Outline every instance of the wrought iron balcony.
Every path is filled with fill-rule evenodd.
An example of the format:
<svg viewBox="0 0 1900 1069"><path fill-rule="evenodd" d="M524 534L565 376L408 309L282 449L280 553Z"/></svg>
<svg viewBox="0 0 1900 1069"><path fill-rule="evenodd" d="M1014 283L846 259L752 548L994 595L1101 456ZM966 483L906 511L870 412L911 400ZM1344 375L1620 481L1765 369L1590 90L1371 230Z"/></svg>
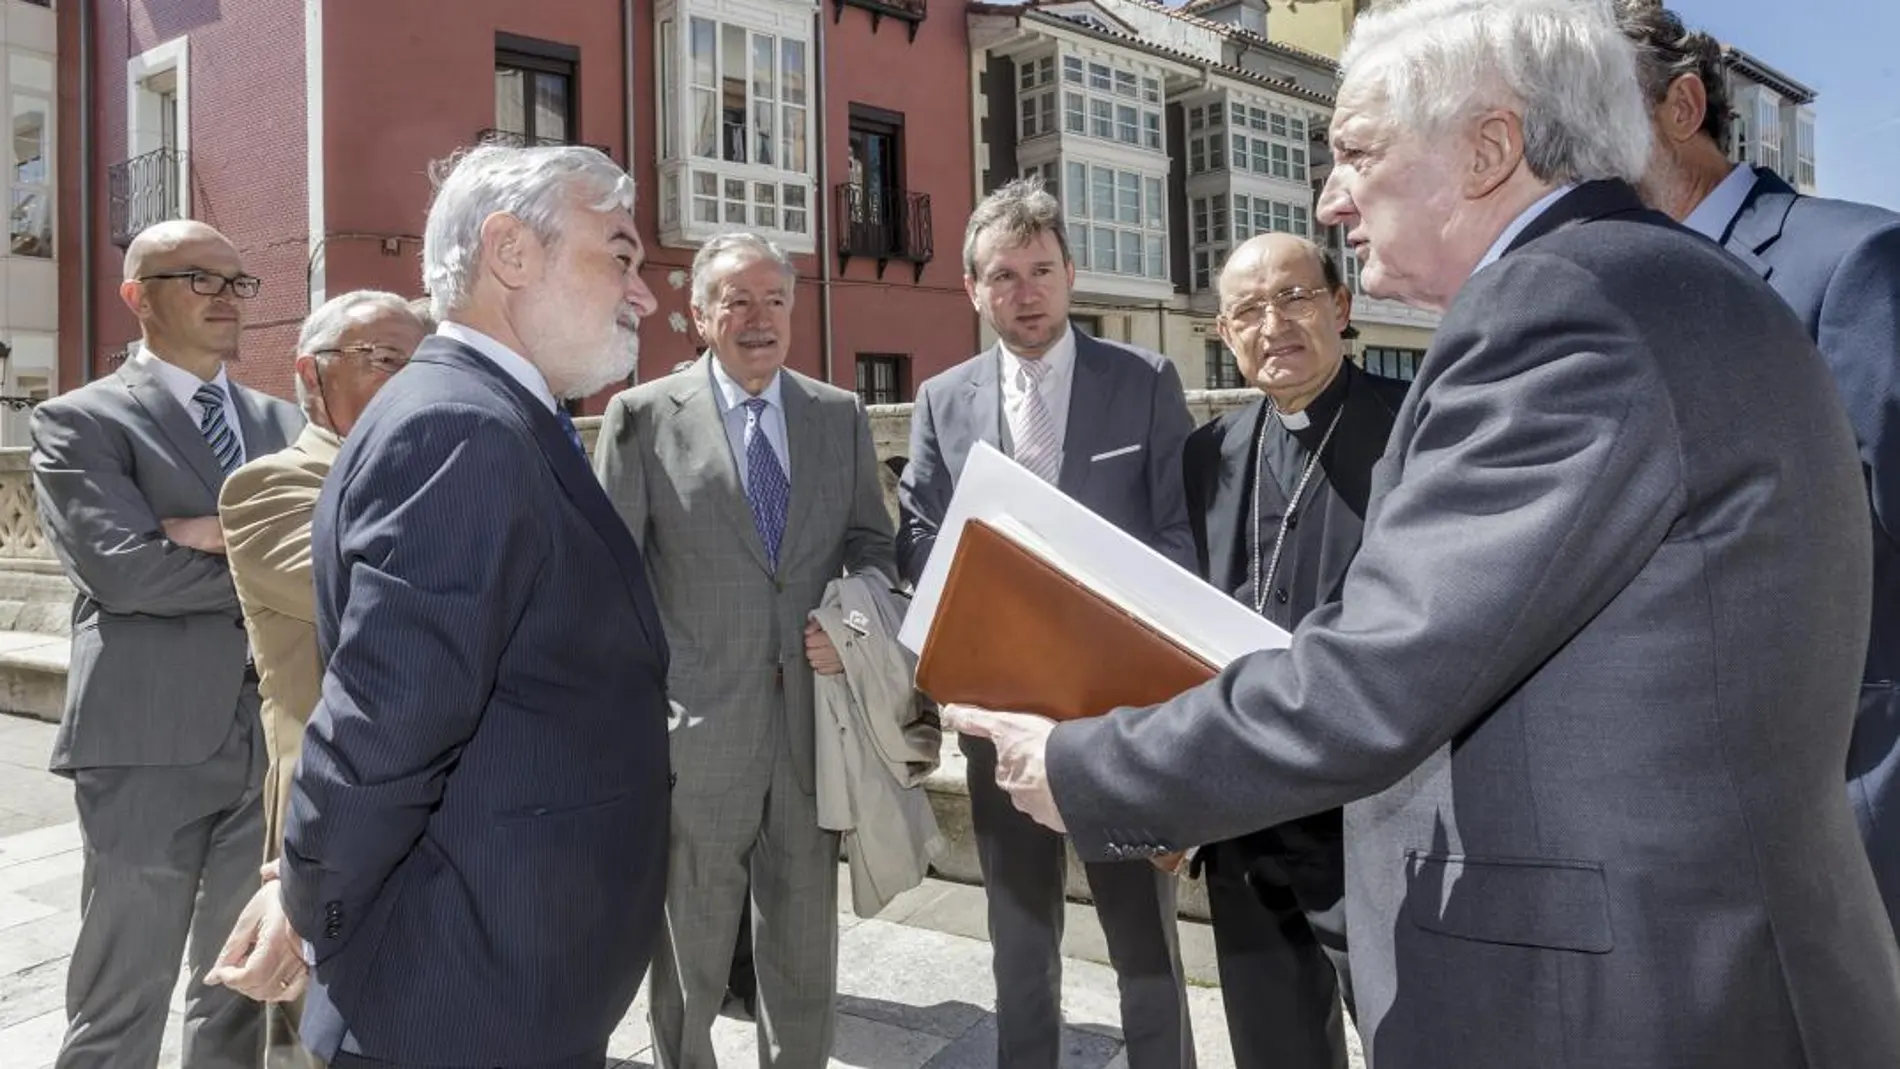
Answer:
<svg viewBox="0 0 1900 1069"><path fill-rule="evenodd" d="M514 148L537 147L554 147L571 145L593 148L612 158L613 154L607 146L580 142L556 138L529 137L521 133L493 128L484 128L477 132L476 143L480 145L491 144Z"/></svg>
<svg viewBox="0 0 1900 1069"><path fill-rule="evenodd" d="M848 6L857 7L868 11L871 16L874 35L881 19L888 16L903 21L906 25L909 40L914 42L917 28L927 16L927 0L834 0L834 24L841 19L844 8Z"/></svg>
<svg viewBox="0 0 1900 1069"><path fill-rule="evenodd" d="M852 256L875 258L880 280L890 260L906 261L913 265L913 282L920 281L923 267L934 258L930 195L898 190L874 191L860 184L846 182L836 186L836 213L837 251L841 273Z"/></svg>
<svg viewBox="0 0 1900 1069"><path fill-rule="evenodd" d="M109 223L112 241L119 247L127 247L138 234L151 225L182 217L183 183L188 180L187 162L183 153L170 148L160 148L112 166L108 171Z"/></svg>

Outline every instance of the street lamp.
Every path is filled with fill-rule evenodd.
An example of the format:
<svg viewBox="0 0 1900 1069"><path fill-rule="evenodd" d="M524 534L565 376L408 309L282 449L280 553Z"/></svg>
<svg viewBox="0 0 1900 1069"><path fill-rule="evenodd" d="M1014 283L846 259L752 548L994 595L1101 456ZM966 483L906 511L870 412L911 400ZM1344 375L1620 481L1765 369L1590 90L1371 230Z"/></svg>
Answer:
<svg viewBox="0 0 1900 1069"><path fill-rule="evenodd" d="M28 410L40 403L40 398L10 395L3 392L8 380L8 369L13 347L5 341L0 341L0 406L16 411Z"/></svg>

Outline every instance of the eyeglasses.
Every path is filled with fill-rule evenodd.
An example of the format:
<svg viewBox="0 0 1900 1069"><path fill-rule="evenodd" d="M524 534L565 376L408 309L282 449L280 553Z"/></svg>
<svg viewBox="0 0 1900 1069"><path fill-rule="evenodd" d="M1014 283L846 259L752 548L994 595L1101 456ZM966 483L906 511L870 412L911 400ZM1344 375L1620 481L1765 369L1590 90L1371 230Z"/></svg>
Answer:
<svg viewBox="0 0 1900 1069"><path fill-rule="evenodd" d="M1326 295L1326 291L1294 286L1280 291L1269 297L1244 300L1222 313L1222 317L1238 327L1251 327L1263 321L1268 309L1272 309L1280 318L1304 322L1315 318Z"/></svg>
<svg viewBox="0 0 1900 1069"><path fill-rule="evenodd" d="M153 274L135 277L135 281L144 282L169 279L188 279L193 292L201 296L218 297L228 288L233 295L241 299L249 299L258 296L262 281L257 277L241 273L234 276L226 276L203 270L189 270Z"/></svg>
<svg viewBox="0 0 1900 1069"><path fill-rule="evenodd" d="M310 350L312 356L335 355L344 355L364 358L372 368L386 375L393 375L402 370L410 360L410 356L394 346L364 343L350 346Z"/></svg>

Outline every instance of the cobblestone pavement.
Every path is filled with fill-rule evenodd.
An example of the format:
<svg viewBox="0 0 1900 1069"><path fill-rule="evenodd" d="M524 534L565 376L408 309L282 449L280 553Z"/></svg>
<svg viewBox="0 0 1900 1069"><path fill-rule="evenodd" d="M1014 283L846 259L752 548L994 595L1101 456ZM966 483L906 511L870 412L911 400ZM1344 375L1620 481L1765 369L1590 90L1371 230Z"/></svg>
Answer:
<svg viewBox="0 0 1900 1069"><path fill-rule="evenodd" d="M995 1064L994 994L981 889L934 880L899 899L875 920L841 917L840 992L833 1065L881 1069L977 1069ZM66 964L78 923L80 844L68 784L44 771L53 726L0 714L0 1066L10 1069L50 1067L64 1028L63 992ZM1063 1002L1066 1016L1064 1069L1125 1069L1114 976L1108 966L1101 934L1088 907L1071 906L1066 935ZM1194 986L1189 997L1201 1069L1232 1069L1232 1060L1214 977L1211 935L1204 925L1183 922L1180 942ZM610 1041L610 1067L651 1066L644 990ZM756 1034L752 1023L728 1015L714 1026L721 1066L756 1066ZM176 1000L159 1067L176 1069L181 1004ZM1355 1045L1352 1069L1362 1067Z"/></svg>

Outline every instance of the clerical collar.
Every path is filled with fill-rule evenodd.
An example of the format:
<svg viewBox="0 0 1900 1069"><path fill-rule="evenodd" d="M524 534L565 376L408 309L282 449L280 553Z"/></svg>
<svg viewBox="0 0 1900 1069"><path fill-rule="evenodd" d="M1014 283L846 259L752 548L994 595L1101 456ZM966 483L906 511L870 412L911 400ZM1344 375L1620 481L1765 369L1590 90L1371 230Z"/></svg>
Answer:
<svg viewBox="0 0 1900 1069"><path fill-rule="evenodd" d="M1353 371L1350 361L1342 360L1341 366L1330 383L1302 410L1292 413L1281 413L1275 407L1272 411L1288 432L1303 442L1308 438L1323 434L1325 426L1344 401Z"/></svg>

